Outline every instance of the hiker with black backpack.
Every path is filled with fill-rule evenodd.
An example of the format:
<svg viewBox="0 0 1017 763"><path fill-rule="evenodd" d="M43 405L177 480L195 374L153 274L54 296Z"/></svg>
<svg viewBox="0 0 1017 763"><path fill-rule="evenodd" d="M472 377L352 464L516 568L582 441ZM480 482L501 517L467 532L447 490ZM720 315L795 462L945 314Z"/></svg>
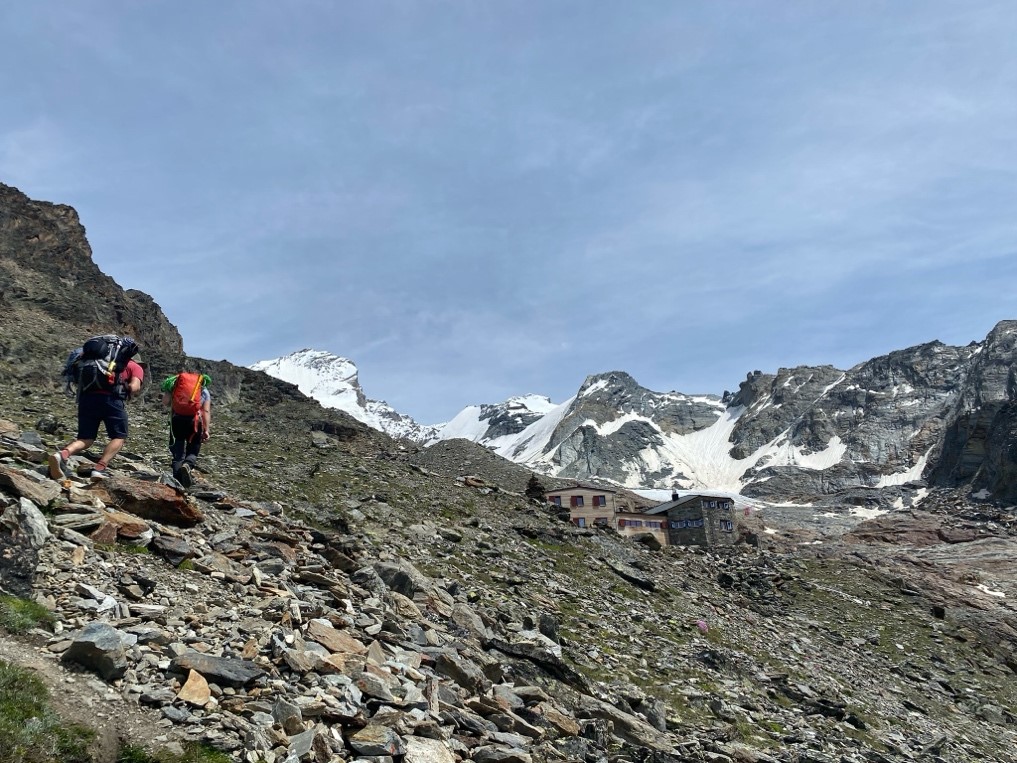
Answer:
<svg viewBox="0 0 1017 763"><path fill-rule="evenodd" d="M64 367L63 376L67 383L66 392L73 395L72 386L76 387L77 401L77 437L65 447L49 456L49 470L51 478L59 480L70 476L69 458L74 455L89 448L97 437L100 424L104 425L109 439L91 473L92 478L106 478L108 465L122 448L128 436L128 418L125 402L140 393L144 377L143 368L136 359L139 348L132 338L113 335L103 335L90 338L79 348L71 352Z"/></svg>
<svg viewBox="0 0 1017 763"><path fill-rule="evenodd" d="M162 384L162 402L171 409L169 448L171 453L173 476L186 488L192 485L191 471L195 466L202 444L210 438L211 416L211 397L208 387L212 380L208 375L192 372L181 368L178 373L165 379Z"/></svg>

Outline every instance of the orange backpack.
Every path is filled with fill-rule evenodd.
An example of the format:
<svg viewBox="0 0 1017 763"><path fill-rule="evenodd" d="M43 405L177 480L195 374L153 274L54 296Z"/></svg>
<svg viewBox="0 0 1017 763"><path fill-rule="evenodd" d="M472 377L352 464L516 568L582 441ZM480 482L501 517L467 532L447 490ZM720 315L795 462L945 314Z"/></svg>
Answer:
<svg viewBox="0 0 1017 763"><path fill-rule="evenodd" d="M177 415L188 416L196 416L201 408L201 395L204 379L202 374L186 372L178 374L172 389L172 412Z"/></svg>

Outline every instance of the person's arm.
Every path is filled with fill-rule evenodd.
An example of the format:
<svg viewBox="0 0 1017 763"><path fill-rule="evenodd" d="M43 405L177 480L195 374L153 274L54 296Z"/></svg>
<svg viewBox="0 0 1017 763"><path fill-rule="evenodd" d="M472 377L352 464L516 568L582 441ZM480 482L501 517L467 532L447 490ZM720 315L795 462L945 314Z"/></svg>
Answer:
<svg viewBox="0 0 1017 763"><path fill-rule="evenodd" d="M212 393L202 388L201 393L201 442L204 443L208 437L212 437Z"/></svg>
<svg viewBox="0 0 1017 763"><path fill-rule="evenodd" d="M127 368L127 377L125 385L128 400L132 398L140 392L142 386L144 375L144 371L138 364L133 361L128 361Z"/></svg>
<svg viewBox="0 0 1017 763"><path fill-rule="evenodd" d="M128 397L132 398L140 392L142 385L142 380L133 376L128 379L127 384Z"/></svg>

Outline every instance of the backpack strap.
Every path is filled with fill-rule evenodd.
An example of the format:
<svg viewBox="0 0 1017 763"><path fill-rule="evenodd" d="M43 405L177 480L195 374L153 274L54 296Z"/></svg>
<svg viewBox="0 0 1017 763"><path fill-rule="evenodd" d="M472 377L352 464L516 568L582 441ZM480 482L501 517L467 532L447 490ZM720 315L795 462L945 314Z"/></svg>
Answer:
<svg viewBox="0 0 1017 763"><path fill-rule="evenodd" d="M189 399L192 403L197 401L200 397L204 379L201 374L197 374L195 382L189 395ZM199 411L200 413L200 406Z"/></svg>

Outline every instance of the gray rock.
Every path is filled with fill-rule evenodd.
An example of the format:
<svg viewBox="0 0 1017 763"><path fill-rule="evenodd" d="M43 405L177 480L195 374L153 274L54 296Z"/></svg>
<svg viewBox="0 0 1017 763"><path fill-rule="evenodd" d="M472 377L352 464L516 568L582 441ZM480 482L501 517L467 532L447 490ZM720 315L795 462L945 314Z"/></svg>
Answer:
<svg viewBox="0 0 1017 763"><path fill-rule="evenodd" d="M62 655L63 660L77 663L95 672L107 681L113 681L123 677L128 667L127 655L121 633L114 627L105 623L93 622L85 626L72 641L70 646Z"/></svg>
<svg viewBox="0 0 1017 763"><path fill-rule="evenodd" d="M482 641L484 641L493 635L489 628L485 625L482 619L470 605L461 602L455 604L453 607L451 620L457 625L465 629Z"/></svg>
<svg viewBox="0 0 1017 763"><path fill-rule="evenodd" d="M8 506L0 517L0 522L12 531L25 537L32 548L40 549L50 536L47 522L44 516L35 504L27 498L22 498Z"/></svg>
<svg viewBox="0 0 1017 763"><path fill-rule="evenodd" d="M373 565L374 569L385 583L388 588L405 596L412 599L415 593L419 591L425 591L433 587L432 581L408 562L401 561L397 563L391 562L378 562Z"/></svg>
<svg viewBox="0 0 1017 763"><path fill-rule="evenodd" d="M372 723L352 735L348 739L349 745L357 754L371 756L388 755L395 756L405 754L407 748L401 736L389 727Z"/></svg>
<svg viewBox="0 0 1017 763"><path fill-rule="evenodd" d="M471 759L477 763L532 763L532 756L520 750L514 748L497 745L484 745L476 748L472 751Z"/></svg>
<svg viewBox="0 0 1017 763"><path fill-rule="evenodd" d="M439 673L448 677L474 694L484 693L491 683L480 668L473 662L454 652L448 651L442 651L435 660L435 670Z"/></svg>
<svg viewBox="0 0 1017 763"><path fill-rule="evenodd" d="M279 724L288 735L298 734L304 731L302 711L299 706L285 699L281 698L274 703L272 714L275 722Z"/></svg>
<svg viewBox="0 0 1017 763"><path fill-rule="evenodd" d="M405 738L405 751L404 763L456 763L456 757L445 742L435 739L430 739L417 736L410 736Z"/></svg>
<svg viewBox="0 0 1017 763"><path fill-rule="evenodd" d="M171 704L176 700L176 693L167 687L151 687L140 694L139 699L140 703L146 705L160 707Z"/></svg>
<svg viewBox="0 0 1017 763"><path fill-rule="evenodd" d="M251 684L264 675L264 671L252 662L240 659L221 657L195 652L188 652L174 658L170 666L170 672L185 673L190 670L194 670L207 679L221 685L233 687L243 687Z"/></svg>
<svg viewBox="0 0 1017 763"><path fill-rule="evenodd" d="M291 737L289 741L289 748L287 752L286 763L295 763L309 756L311 753L317 732L316 729L312 728Z"/></svg>
<svg viewBox="0 0 1017 763"><path fill-rule="evenodd" d="M154 537L149 547L157 554L163 557L172 565L178 566L185 560L196 556L195 552L187 542L183 539L165 535L159 535Z"/></svg>
<svg viewBox="0 0 1017 763"><path fill-rule="evenodd" d="M186 709L170 705L163 707L161 711L165 717L174 723L182 724L191 722L192 717L191 713Z"/></svg>

